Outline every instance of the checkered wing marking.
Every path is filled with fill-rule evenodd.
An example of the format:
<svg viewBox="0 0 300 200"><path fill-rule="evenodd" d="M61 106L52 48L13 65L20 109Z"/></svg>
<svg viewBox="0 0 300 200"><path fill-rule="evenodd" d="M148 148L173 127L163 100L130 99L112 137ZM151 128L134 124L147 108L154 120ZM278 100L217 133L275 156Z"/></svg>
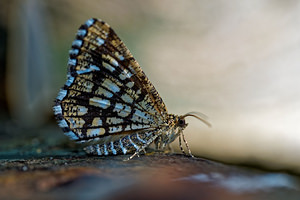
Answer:
<svg viewBox="0 0 300 200"><path fill-rule="evenodd" d="M76 38L73 43L68 64L68 79L58 96L54 108L54 112L59 122L64 131L71 139L79 141L85 141L114 134L125 134L148 129L153 130L158 129L160 125L166 122L168 116L166 107L158 93L152 84L141 69L137 62L123 43L108 24L100 20L94 19L90 19L78 29Z"/></svg>

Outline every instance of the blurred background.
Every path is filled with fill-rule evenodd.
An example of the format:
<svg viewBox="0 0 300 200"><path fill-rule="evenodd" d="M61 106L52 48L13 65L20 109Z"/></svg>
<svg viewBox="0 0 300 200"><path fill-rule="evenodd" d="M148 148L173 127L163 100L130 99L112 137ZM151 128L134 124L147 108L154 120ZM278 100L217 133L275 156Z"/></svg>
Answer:
<svg viewBox="0 0 300 200"><path fill-rule="evenodd" d="M0 5L0 152L2 159L13 158L31 155L50 155L59 145L66 146L67 139L54 120L52 106L59 89L65 82L69 49L79 26L91 17L99 18L109 23L133 54L164 100L170 113L183 114L192 111L198 111L206 114L212 124L212 128L207 127L196 119L187 118L189 125L184 133L194 155L230 163L254 165L277 170L283 169L300 172L299 154L300 150L300 77L300 2L295 0L280 1L276 0L231 1L219 0L210 1L204 0L181 1L177 0L128 1L120 0L92 0L88 1L78 0L1 0ZM178 151L178 142L174 141L173 146Z"/></svg>

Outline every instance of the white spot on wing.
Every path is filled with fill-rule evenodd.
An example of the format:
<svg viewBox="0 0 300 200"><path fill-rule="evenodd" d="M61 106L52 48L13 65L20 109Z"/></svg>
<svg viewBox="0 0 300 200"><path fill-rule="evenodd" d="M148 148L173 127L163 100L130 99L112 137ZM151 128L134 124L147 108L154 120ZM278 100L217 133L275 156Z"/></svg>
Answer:
<svg viewBox="0 0 300 200"><path fill-rule="evenodd" d="M68 64L68 65L72 66L76 66L77 61L75 60L77 59L70 59L69 57Z"/></svg>
<svg viewBox="0 0 300 200"><path fill-rule="evenodd" d="M53 109L55 115L60 114L62 114L62 109L60 105L56 105L58 106L54 106Z"/></svg>
<svg viewBox="0 0 300 200"><path fill-rule="evenodd" d="M127 94L123 94L121 97L122 100L127 103L132 103L133 101L133 99Z"/></svg>
<svg viewBox="0 0 300 200"><path fill-rule="evenodd" d="M89 27L94 24L95 19L94 21L94 19L91 19L87 20L85 24L88 26L86 27Z"/></svg>
<svg viewBox="0 0 300 200"><path fill-rule="evenodd" d="M70 51L69 49L69 54L72 55L76 55L80 52L79 51L78 49L71 49Z"/></svg>
<svg viewBox="0 0 300 200"><path fill-rule="evenodd" d="M117 153L115 149L114 150L114 146L113 141L110 142L111 148L111 150L114 155L118 154Z"/></svg>
<svg viewBox="0 0 300 200"><path fill-rule="evenodd" d="M151 126L149 125L138 124L136 125L137 124L132 124L131 127L132 130L141 129L145 128L149 128Z"/></svg>
<svg viewBox="0 0 300 200"><path fill-rule="evenodd" d="M98 66L94 65L90 65L90 68L91 70L100 71L100 68Z"/></svg>
<svg viewBox="0 0 300 200"><path fill-rule="evenodd" d="M122 126L120 125L118 126L114 126L110 127L110 128L109 132L112 133L118 132L122 131Z"/></svg>
<svg viewBox="0 0 300 200"><path fill-rule="evenodd" d="M120 138L119 142L120 148L121 148L124 155L126 154L127 150L123 145L122 141L121 140Z"/></svg>
<svg viewBox="0 0 300 200"><path fill-rule="evenodd" d="M128 116L131 112L131 108L129 106L125 105L123 110L122 110L117 114L121 117L124 117Z"/></svg>
<svg viewBox="0 0 300 200"><path fill-rule="evenodd" d="M83 41L81 40L74 40L72 44L72 46L80 48L82 45Z"/></svg>
<svg viewBox="0 0 300 200"><path fill-rule="evenodd" d="M103 135L105 133L105 129L103 128L97 128L91 129L91 128L87 130L87 136L89 137Z"/></svg>
<svg viewBox="0 0 300 200"><path fill-rule="evenodd" d="M116 67L120 66L119 65L118 62L114 59L112 58L110 61L110 63Z"/></svg>
<svg viewBox="0 0 300 200"><path fill-rule="evenodd" d="M79 70L78 69L77 74L81 74L88 73L92 71L92 69L88 68L90 69Z"/></svg>
<svg viewBox="0 0 300 200"><path fill-rule="evenodd" d="M115 55L121 62L122 60L123 62L124 58L123 56L118 53L120 52L116 52Z"/></svg>
<svg viewBox="0 0 300 200"><path fill-rule="evenodd" d="M112 93L101 87L97 87L99 88L94 92L97 94L104 95L106 97L110 98L114 95Z"/></svg>
<svg viewBox="0 0 300 200"><path fill-rule="evenodd" d="M104 45L104 40L101 38L97 37L96 39L97 43L101 46L103 43Z"/></svg>
<svg viewBox="0 0 300 200"><path fill-rule="evenodd" d="M95 126L102 126L103 124L102 120L98 117L95 117L92 122L92 126L94 127Z"/></svg>
<svg viewBox="0 0 300 200"><path fill-rule="evenodd" d="M63 119L61 120L59 120L58 124L61 128L65 128L69 126L68 125L67 122Z"/></svg>
<svg viewBox="0 0 300 200"><path fill-rule="evenodd" d="M116 103L115 106L114 110L112 111L117 112L118 112L123 109L124 105L120 103Z"/></svg>
<svg viewBox="0 0 300 200"><path fill-rule="evenodd" d="M86 114L88 110L87 107L78 105L77 108L77 114L80 115L85 115Z"/></svg>
<svg viewBox="0 0 300 200"><path fill-rule="evenodd" d="M63 90L61 89L57 97L58 100L62 100L67 94L67 90Z"/></svg>
<svg viewBox="0 0 300 200"><path fill-rule="evenodd" d="M106 123L111 124L119 124L124 122L125 121L121 118L111 117L109 119L109 116L106 120Z"/></svg>
<svg viewBox="0 0 300 200"><path fill-rule="evenodd" d="M63 133L71 139L74 140L78 139L78 138L74 132L71 131Z"/></svg>
<svg viewBox="0 0 300 200"><path fill-rule="evenodd" d="M135 121L139 122L150 121L149 115L148 114L137 109L135 109L135 111L133 115L134 122Z"/></svg>
<svg viewBox="0 0 300 200"><path fill-rule="evenodd" d="M120 66L119 65L117 61L112 57L110 55L106 55L102 54L102 58L107 61L109 61L110 64L116 67Z"/></svg>
<svg viewBox="0 0 300 200"><path fill-rule="evenodd" d="M130 78L131 78L132 74L131 72L126 69L124 69L124 73L125 72L127 77Z"/></svg>
<svg viewBox="0 0 300 200"><path fill-rule="evenodd" d="M121 80L124 80L128 77L126 76L125 76L122 72L121 74L120 72L119 77Z"/></svg>
<svg viewBox="0 0 300 200"><path fill-rule="evenodd" d="M68 78L65 84L66 86L70 86L73 82L74 81L74 77L68 74L67 77Z"/></svg>
<svg viewBox="0 0 300 200"><path fill-rule="evenodd" d="M107 69L112 72L115 71L115 68L105 62L102 62L103 66Z"/></svg>
<svg viewBox="0 0 300 200"><path fill-rule="evenodd" d="M119 92L120 90L120 88L113 82L109 79L107 79L103 82L103 86L104 86L108 89L115 93Z"/></svg>
<svg viewBox="0 0 300 200"><path fill-rule="evenodd" d="M131 81L126 84L126 85L128 88L132 88L134 86L134 82Z"/></svg>
<svg viewBox="0 0 300 200"><path fill-rule="evenodd" d="M89 104L91 105L105 109L109 107L110 106L110 102L109 100L96 97L91 98L89 100Z"/></svg>
<svg viewBox="0 0 300 200"><path fill-rule="evenodd" d="M96 147L97 155L102 155L99 144L97 144Z"/></svg>
<svg viewBox="0 0 300 200"><path fill-rule="evenodd" d="M80 29L77 31L77 35L81 37L84 37L86 35L87 31L84 29Z"/></svg>
<svg viewBox="0 0 300 200"><path fill-rule="evenodd" d="M124 57L122 55L118 55L118 59L122 61L124 60Z"/></svg>
<svg viewBox="0 0 300 200"><path fill-rule="evenodd" d="M103 144L104 154L104 155L108 155L107 145L105 144Z"/></svg>
<svg viewBox="0 0 300 200"><path fill-rule="evenodd" d="M115 108L114 107L113 112L117 112L117 113L120 117L124 117L128 116L131 112L131 108L128 106L120 103L116 103Z"/></svg>
<svg viewBox="0 0 300 200"><path fill-rule="evenodd" d="M129 125L127 125L124 130L126 131L131 130L131 126Z"/></svg>
<svg viewBox="0 0 300 200"><path fill-rule="evenodd" d="M100 68L98 66L94 65L90 65L89 68L81 70L78 70L77 73L80 74L88 73L94 71L100 71Z"/></svg>
<svg viewBox="0 0 300 200"><path fill-rule="evenodd" d="M119 77L121 80L125 80L127 78L131 78L132 74L133 73L131 73L126 69L122 70L124 71L119 75Z"/></svg>
<svg viewBox="0 0 300 200"><path fill-rule="evenodd" d="M81 128L85 123L85 121L81 118L68 118L67 120L69 121L70 125L70 127L71 129L76 128Z"/></svg>

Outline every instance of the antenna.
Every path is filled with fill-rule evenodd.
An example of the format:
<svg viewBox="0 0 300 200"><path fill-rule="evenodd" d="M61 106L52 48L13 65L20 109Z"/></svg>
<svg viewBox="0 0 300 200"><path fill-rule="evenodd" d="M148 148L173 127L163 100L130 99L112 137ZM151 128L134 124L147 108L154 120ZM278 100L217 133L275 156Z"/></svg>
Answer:
<svg viewBox="0 0 300 200"><path fill-rule="evenodd" d="M202 113L198 112L190 112L180 117L184 118L189 116L194 117L198 119L204 123L209 127L213 126L207 121L208 117Z"/></svg>

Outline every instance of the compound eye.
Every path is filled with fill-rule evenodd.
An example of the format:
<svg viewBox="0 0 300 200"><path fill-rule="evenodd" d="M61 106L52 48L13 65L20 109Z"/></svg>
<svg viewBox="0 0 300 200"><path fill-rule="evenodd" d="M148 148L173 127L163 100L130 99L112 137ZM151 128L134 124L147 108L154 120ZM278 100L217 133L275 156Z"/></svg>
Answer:
<svg viewBox="0 0 300 200"><path fill-rule="evenodd" d="M185 120L183 119L179 119L178 122L179 127L180 126L184 126L185 124Z"/></svg>

